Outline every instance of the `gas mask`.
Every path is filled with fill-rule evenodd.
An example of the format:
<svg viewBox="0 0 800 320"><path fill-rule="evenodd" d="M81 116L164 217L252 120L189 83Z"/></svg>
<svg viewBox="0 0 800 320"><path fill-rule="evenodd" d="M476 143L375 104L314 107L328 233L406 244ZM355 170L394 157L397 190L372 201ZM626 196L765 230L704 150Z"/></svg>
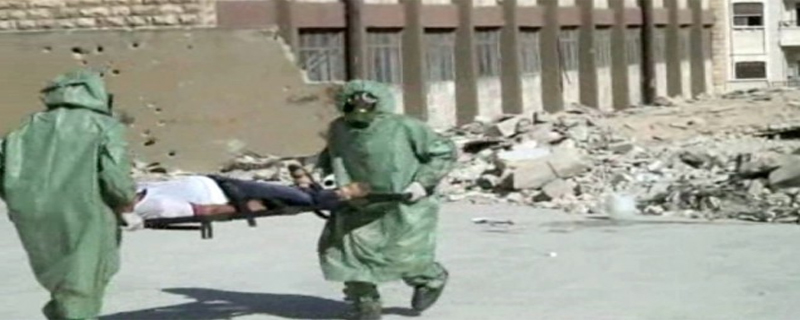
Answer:
<svg viewBox="0 0 800 320"><path fill-rule="evenodd" d="M377 115L377 107L378 99L372 93L361 91L363 92L357 92L349 96L343 108L344 120L350 125L357 128L367 128Z"/></svg>

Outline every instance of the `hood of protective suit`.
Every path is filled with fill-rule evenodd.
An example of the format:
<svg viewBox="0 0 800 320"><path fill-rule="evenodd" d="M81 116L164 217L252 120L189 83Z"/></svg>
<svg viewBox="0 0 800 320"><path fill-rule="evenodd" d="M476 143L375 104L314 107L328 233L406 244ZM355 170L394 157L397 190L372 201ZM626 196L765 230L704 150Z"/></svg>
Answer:
<svg viewBox="0 0 800 320"><path fill-rule="evenodd" d="M63 107L70 108L83 108L106 114L111 115L110 97L107 91L103 80L98 73L87 70L79 70L63 74L50 81L42 91L42 100L49 110Z"/></svg>
<svg viewBox="0 0 800 320"><path fill-rule="evenodd" d="M343 112L348 99L353 95L360 92L367 92L375 96L378 100L376 107L376 112L381 113L393 113L395 108L395 99L389 87L384 84L367 80L353 80L346 83L339 92L336 97L336 103L337 109L341 112Z"/></svg>

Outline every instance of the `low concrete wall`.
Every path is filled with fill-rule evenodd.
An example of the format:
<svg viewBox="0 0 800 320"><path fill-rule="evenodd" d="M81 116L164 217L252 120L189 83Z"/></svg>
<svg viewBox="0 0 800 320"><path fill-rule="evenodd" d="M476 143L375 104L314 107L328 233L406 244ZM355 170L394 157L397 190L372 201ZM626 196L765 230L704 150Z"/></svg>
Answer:
<svg viewBox="0 0 800 320"><path fill-rule="evenodd" d="M38 100L38 92L44 83L56 75L83 65L104 68L109 87L116 95L116 109L134 116L135 122L129 130L129 138L133 151L148 161L156 161L190 170L211 170L242 148L265 154L292 155L313 153L323 146L320 134L336 113L328 99L330 87L306 85L300 71L287 56L285 48L271 31L229 31L205 29L192 31L104 31L32 33L0 35L0 103L1 109L0 132L5 132L17 126L25 115L43 108Z"/></svg>

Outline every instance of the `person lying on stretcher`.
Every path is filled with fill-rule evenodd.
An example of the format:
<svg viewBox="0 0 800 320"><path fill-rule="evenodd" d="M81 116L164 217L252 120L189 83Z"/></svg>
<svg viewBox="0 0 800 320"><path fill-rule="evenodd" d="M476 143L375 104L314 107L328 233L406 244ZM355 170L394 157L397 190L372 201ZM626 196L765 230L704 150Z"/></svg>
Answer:
<svg viewBox="0 0 800 320"><path fill-rule="evenodd" d="M241 206L247 206L246 210L257 211L276 206L288 206L311 207L324 210L331 210L345 201L365 196L370 191L368 186L356 183L331 190L327 190L312 182L305 171L298 167L290 167L296 186L289 186L268 182L242 180L212 175L200 175L184 176L165 181L146 182L138 184L136 200L132 212L141 219L170 218L226 214L235 213L246 209Z"/></svg>

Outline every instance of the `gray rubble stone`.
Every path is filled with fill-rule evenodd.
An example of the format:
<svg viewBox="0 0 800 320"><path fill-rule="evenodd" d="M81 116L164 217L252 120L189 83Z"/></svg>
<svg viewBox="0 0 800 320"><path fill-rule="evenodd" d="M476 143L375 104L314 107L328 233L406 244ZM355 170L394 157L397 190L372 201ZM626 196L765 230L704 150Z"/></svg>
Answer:
<svg viewBox="0 0 800 320"><path fill-rule="evenodd" d="M791 162L793 163L788 163L777 169L771 172L769 176L769 183L771 188L776 189L794 187L800 187L800 162Z"/></svg>

